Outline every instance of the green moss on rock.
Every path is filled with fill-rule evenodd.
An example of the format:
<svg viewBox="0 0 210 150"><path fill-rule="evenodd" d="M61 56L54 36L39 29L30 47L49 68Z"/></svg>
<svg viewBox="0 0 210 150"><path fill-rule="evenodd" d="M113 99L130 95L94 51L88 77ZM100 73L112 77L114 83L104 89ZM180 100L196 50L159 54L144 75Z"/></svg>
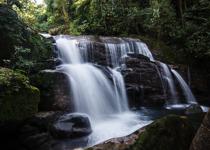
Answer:
<svg viewBox="0 0 210 150"><path fill-rule="evenodd" d="M22 120L26 118L31 116L38 111L38 104L40 99L40 95L39 90L35 87L31 86L27 77L21 74L9 69L5 68L0 68L0 121L1 121Z"/></svg>
<svg viewBox="0 0 210 150"><path fill-rule="evenodd" d="M138 140L128 149L135 150L188 150L191 142L195 133L195 131L186 117L182 117L174 115L170 115L161 119L160 119L149 126L146 129L139 137Z"/></svg>

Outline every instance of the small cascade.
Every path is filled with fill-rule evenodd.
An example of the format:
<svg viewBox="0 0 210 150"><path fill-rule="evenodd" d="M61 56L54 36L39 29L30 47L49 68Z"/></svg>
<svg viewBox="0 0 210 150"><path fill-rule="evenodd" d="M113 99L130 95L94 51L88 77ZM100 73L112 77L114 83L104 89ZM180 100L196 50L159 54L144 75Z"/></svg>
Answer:
<svg viewBox="0 0 210 150"><path fill-rule="evenodd" d="M105 45L106 46L108 61L110 56L111 58L111 63L114 68L116 67L120 67L123 63L124 65L124 58L127 57L127 54L132 53L139 54L143 55L147 57L152 61L154 61L153 55L152 54L145 43L138 41L129 40L127 39L126 41L122 39L120 44L117 44L106 42Z"/></svg>
<svg viewBox="0 0 210 150"><path fill-rule="evenodd" d="M61 60L62 60L64 64L79 64L84 63L84 59L81 55L80 51L77 46L78 44L79 43L75 40L70 40L61 38L57 40L56 41L57 47L59 50L59 56ZM68 51L71 50L71 52Z"/></svg>
<svg viewBox="0 0 210 150"><path fill-rule="evenodd" d="M180 86L183 92L183 94L184 94L187 101L187 103L191 104L195 104L197 103L195 98L191 90L187 84L178 72L173 69L172 70L173 75L174 75L179 83Z"/></svg>
<svg viewBox="0 0 210 150"><path fill-rule="evenodd" d="M111 70L113 75L114 88L115 86L116 100L120 103L122 103L120 104L123 106L119 107L123 109L119 111L123 112L121 111L125 110L129 110L128 107L127 97L126 90L124 87L125 87L124 80L120 72L117 71L113 69Z"/></svg>
<svg viewBox="0 0 210 150"><path fill-rule="evenodd" d="M162 68L163 72L162 73L163 78L166 84L165 85L165 89L168 89L169 91L170 96L170 100L169 102L170 104L174 104L178 103L178 98L176 93L176 89L174 81L170 68L165 64L161 62L159 63L161 68Z"/></svg>

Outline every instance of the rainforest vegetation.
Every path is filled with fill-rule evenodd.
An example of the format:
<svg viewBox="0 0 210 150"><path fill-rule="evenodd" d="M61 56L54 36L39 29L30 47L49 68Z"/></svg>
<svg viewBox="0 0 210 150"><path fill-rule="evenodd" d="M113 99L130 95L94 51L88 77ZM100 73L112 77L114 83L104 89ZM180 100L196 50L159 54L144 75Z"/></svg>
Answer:
<svg viewBox="0 0 210 150"><path fill-rule="evenodd" d="M129 81L139 82L137 85L138 97L140 99L145 96L152 97L150 92L144 93L147 89L152 91L157 88L161 87L162 82L157 82L154 89L145 85L145 91L140 79L143 74L139 68L144 67L143 71L150 73L156 69L159 62L167 63L173 69L177 69L184 77L200 103L210 105L210 38L210 0L42 0L40 4L38 0L0 0L0 138L4 139L0 144L0 150L4 144L10 149L14 149L15 145L22 146L28 150L37 150L42 143L46 143L41 141L51 141L51 136L49 132L53 131L52 135L59 137L51 126L53 119L67 111L65 107L71 105L69 101L65 102L70 97L67 89L70 88L65 84L69 81L64 74L55 71L56 67L62 63L56 52L55 39L44 37L42 33L47 33L51 35L69 35L76 36L91 35L97 40L99 36L108 37L129 37L140 40L146 43L154 56L156 62L146 62L149 60L138 56L131 59L128 65L135 68L129 70L132 75L136 75L136 78L130 77ZM165 143L169 143L168 149L176 149L173 144L180 140L181 145L177 145L177 149L184 150L188 148L205 114L202 113L197 116L199 121L180 116L170 116L162 119L146 128L146 132L139 137L130 149L137 149L146 147L150 150L155 150L150 140L160 149L165 148ZM210 112L203 123L206 128L210 129L209 121ZM159 78L159 75L154 75L145 77L150 85L153 77ZM31 119L25 124L25 120L39 113L46 111L46 112ZM96 48L100 52L105 47L97 43ZM20 134L20 142L14 138ZM176 121L178 128L172 129ZM160 139L162 144L157 144L156 140ZM98 67L102 64L96 64L93 65ZM30 135L35 132L38 136ZM108 68L104 72L109 73ZM173 138L169 139L167 134ZM130 89L126 89L128 94ZM57 99L62 99L58 103ZM159 138L162 134L164 138ZM199 107L198 112L202 109ZM139 60L143 59L143 63ZM208 129L208 137L210 138ZM186 139L187 142L182 142ZM22 125L24 128L22 132ZM178 93L180 89L176 91Z"/></svg>
<svg viewBox="0 0 210 150"><path fill-rule="evenodd" d="M208 63L210 59L210 34L209 27L210 29L210 4L209 0L126 0L45 0L45 5L37 5L34 1L22 0L1 0L1 12L5 13L5 7L12 9L13 13L13 18L8 18L8 20L2 15L0 19L5 22L1 24L1 33L6 29L11 29L9 26L8 21L15 22L19 19L23 25L34 32L48 32L52 34L64 34L79 35L83 34L88 35L130 36L137 36L144 41L149 42L151 47L156 50L162 50L163 59L171 63L177 63L186 64L192 66L204 67L208 70ZM11 33L10 37L16 39L16 33ZM20 28L21 25L15 24ZM18 45L14 43L13 46Z"/></svg>

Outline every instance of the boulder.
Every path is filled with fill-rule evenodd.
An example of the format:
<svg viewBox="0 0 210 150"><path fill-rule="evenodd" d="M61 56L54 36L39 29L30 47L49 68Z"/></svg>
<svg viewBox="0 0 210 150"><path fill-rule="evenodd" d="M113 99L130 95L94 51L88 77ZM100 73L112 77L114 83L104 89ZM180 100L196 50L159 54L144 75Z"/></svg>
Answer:
<svg viewBox="0 0 210 150"><path fill-rule="evenodd" d="M51 134L56 138L77 138L89 135L92 131L91 126L89 119L89 117L83 114L67 114L62 116L58 119L58 120L54 122L54 123L50 129Z"/></svg>
<svg viewBox="0 0 210 150"><path fill-rule="evenodd" d="M0 121L20 121L32 116L33 115L38 111L38 104L40 100L40 94L39 90L35 87L31 85L30 86L29 79L24 75L16 72L10 69L4 68L0 68Z"/></svg>
<svg viewBox="0 0 210 150"><path fill-rule="evenodd" d="M209 150L210 148L210 109L209 111L206 115L203 121L203 122L197 132L193 140L191 145L190 150Z"/></svg>
<svg viewBox="0 0 210 150"><path fill-rule="evenodd" d="M192 140L195 132L189 121L186 117L182 117L174 115L170 115L156 121L147 127L146 128L144 132L140 134L140 135L134 144L130 146L129 150L185 150L189 149Z"/></svg>
<svg viewBox="0 0 210 150"><path fill-rule="evenodd" d="M68 76L64 73L51 70L45 70L43 71L31 78L32 81L34 85L36 85L40 90L40 97L39 110L42 111L70 111L72 106L71 101L71 94L70 89L69 80Z"/></svg>

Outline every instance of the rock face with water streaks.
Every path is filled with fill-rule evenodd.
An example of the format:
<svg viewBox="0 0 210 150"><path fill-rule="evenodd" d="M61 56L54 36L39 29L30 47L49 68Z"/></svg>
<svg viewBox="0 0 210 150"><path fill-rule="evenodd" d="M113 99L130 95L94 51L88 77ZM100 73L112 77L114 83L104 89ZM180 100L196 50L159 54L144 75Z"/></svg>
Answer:
<svg viewBox="0 0 210 150"><path fill-rule="evenodd" d="M203 121L203 122L200 127L197 133L194 138L192 143L191 146L190 150L209 150L210 148L210 109L209 111L206 115Z"/></svg>
<svg viewBox="0 0 210 150"><path fill-rule="evenodd" d="M127 69L124 73L124 76L127 89L129 98L130 105L132 106L145 105L149 106L158 105L162 105L165 103L165 99L164 92L162 84L162 80L157 67L156 64L148 60L147 58L143 57L138 57L134 58L128 57L126 60Z"/></svg>

